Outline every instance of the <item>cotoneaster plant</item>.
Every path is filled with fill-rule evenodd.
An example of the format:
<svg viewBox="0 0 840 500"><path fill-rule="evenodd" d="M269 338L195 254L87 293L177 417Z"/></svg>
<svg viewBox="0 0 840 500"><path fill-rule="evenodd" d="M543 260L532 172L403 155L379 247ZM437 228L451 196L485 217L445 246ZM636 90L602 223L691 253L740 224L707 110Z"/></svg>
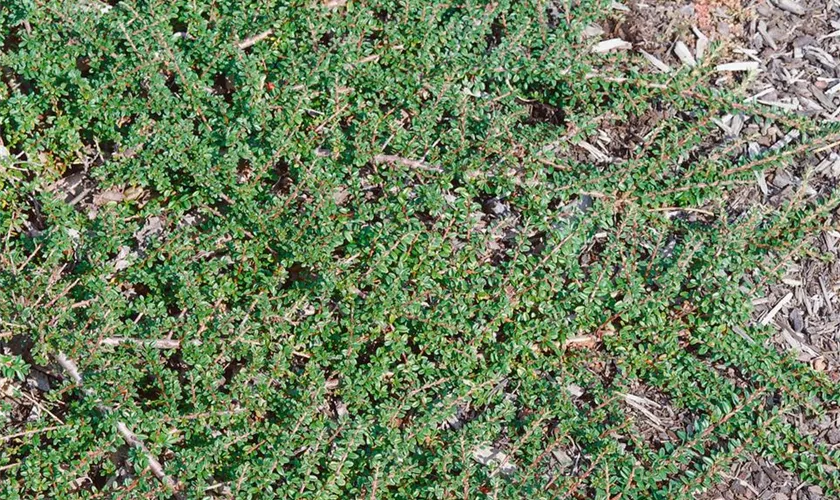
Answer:
<svg viewBox="0 0 840 500"><path fill-rule="evenodd" d="M602 2L203 2L15 0L0 9L0 137L9 154L0 167L2 377L15 380L36 369L51 382L41 404L52 413L29 421L4 420L0 490L4 498L523 498L686 498L719 480L717 472L749 454L764 454L829 492L837 492L838 451L800 437L782 417L791 409L820 413L838 403L837 389L827 377L766 347L766 330L750 325L748 285L775 277L766 257L796 255L806 235L831 223L838 197L794 198L781 210L730 211L726 200L759 171L832 142L837 129L740 105L737 95L707 88L703 70L684 70L672 77L651 75L633 54L591 54L582 30L606 11ZM800 143L750 159L744 138L724 142L712 120L729 112L800 127ZM629 396L635 386L658 391L664 404L691 417L662 444L643 440ZM579 144L618 124L637 131L609 144L606 159L595 160ZM745 328L754 344L735 333Z"/></svg>

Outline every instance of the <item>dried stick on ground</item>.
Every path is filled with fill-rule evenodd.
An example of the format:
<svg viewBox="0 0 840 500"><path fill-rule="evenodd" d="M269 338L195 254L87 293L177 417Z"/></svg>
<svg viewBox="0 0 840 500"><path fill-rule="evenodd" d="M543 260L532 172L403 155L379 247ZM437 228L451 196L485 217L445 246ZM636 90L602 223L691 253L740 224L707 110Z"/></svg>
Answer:
<svg viewBox="0 0 840 500"><path fill-rule="evenodd" d="M373 157L373 162L377 164L399 164L411 168L437 172L441 172L442 168L431 165L419 160L414 160L393 155L380 154Z"/></svg>
<svg viewBox="0 0 840 500"><path fill-rule="evenodd" d="M109 337L100 340L99 344L103 346L108 346L115 347L124 344L132 344L140 346L145 346L158 349L179 349L181 346L181 341L177 339L163 339L149 340L120 337ZM195 345L201 345L201 341L191 341L190 344Z"/></svg>
<svg viewBox="0 0 840 500"><path fill-rule="evenodd" d="M248 48L263 40L273 34L273 30L270 29L253 36L245 39L237 43L237 47L243 50Z"/></svg>
<svg viewBox="0 0 840 500"><path fill-rule="evenodd" d="M176 490L178 485L176 481L164 472L162 464L158 460L148 449L142 440L137 437L123 422L117 421L117 430L128 445L138 449L144 454L148 462L150 470L158 480L166 486ZM63 352L59 352L55 357L57 361L77 386L79 386L86 395L96 399L95 392L90 388L84 386L82 377L75 362L67 357ZM104 413L111 413L113 409L100 403L97 398L97 408Z"/></svg>

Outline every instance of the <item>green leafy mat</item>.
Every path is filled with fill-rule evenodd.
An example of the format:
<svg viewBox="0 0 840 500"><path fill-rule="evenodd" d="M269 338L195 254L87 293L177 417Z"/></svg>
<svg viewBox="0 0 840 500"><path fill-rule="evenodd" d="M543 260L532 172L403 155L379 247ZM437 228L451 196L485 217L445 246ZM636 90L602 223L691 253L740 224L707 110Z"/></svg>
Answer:
<svg viewBox="0 0 840 500"><path fill-rule="evenodd" d="M10 156L2 160L0 302L7 379L38 368L55 377L45 403L55 416L20 425L7 419L0 456L2 498L206 498L682 498L717 481L716 473L747 454L764 454L832 495L840 493L840 451L801 437L782 417L786 411L822 412L839 401L836 385L806 365L780 357L765 341L768 331L750 326L750 300L755 289L775 279L774 262L799 254L806 236L829 223L838 196L738 211L727 205L728 194L756 181L753 172L798 159L837 139L837 128L762 112L709 89L705 69L652 77L633 54L591 55L580 32L606 10L603 2L584 1L566 13L561 2L352 2L332 8L315 2L133 1L108 5L95 0L10 1L0 8L0 137ZM801 131L803 137L783 150L755 158L745 157L743 140L722 140L713 119L734 112ZM642 440L626 396L637 386L650 387L689 420L665 443ZM630 130L606 162L595 162L577 145L610 124ZM60 352L77 365L82 385L55 363ZM126 425L147 449L129 446L117 423ZM157 457L171 485L149 470L149 457ZM72 174L82 181L77 191L62 192ZM561 464L559 449L575 463Z"/></svg>

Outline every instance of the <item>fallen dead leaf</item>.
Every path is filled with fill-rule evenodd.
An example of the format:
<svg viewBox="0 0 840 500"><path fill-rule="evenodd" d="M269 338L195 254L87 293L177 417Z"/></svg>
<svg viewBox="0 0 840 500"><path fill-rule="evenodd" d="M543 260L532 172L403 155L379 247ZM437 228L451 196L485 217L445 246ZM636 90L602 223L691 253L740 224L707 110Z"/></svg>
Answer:
<svg viewBox="0 0 840 500"><path fill-rule="evenodd" d="M821 356L816 358L812 361L812 366L815 371L822 372L826 370L827 366L825 359Z"/></svg>
<svg viewBox="0 0 840 500"><path fill-rule="evenodd" d="M564 343L564 347L568 348L577 349L593 348L597 345L598 341L597 337L590 335L581 335L583 336L578 336L567 338Z"/></svg>
<svg viewBox="0 0 840 500"><path fill-rule="evenodd" d="M484 446L473 449L473 459L480 464L487 466L498 466L503 474L509 474L514 472L517 467L509 459L508 455L494 448Z"/></svg>
<svg viewBox="0 0 840 500"><path fill-rule="evenodd" d="M131 186L124 190L123 194L126 200L134 200L138 199L144 195L144 191L141 187L135 186Z"/></svg>
<svg viewBox="0 0 840 500"><path fill-rule="evenodd" d="M117 188L113 188L94 195L93 198L93 203L98 206L103 206L112 203L117 203L124 200L125 197L121 190Z"/></svg>

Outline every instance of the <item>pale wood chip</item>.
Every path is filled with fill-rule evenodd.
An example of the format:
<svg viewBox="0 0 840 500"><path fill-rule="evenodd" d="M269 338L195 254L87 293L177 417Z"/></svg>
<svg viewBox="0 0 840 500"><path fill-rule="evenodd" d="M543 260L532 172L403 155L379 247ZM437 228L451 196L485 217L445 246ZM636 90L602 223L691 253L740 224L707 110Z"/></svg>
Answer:
<svg viewBox="0 0 840 500"><path fill-rule="evenodd" d="M697 38L695 45L695 57L697 61L702 60L704 56L709 43L709 38L705 34L700 31L698 27L692 25L692 30Z"/></svg>
<svg viewBox="0 0 840 500"><path fill-rule="evenodd" d="M649 399L629 394L623 394L626 403L633 407L635 409L643 414L657 426L662 428L663 422L654 414L647 409L646 406L651 406L661 408L661 405Z"/></svg>
<svg viewBox="0 0 840 500"><path fill-rule="evenodd" d="M614 38L600 42L592 47L591 51L594 53L603 54L613 51L624 50L628 50L632 48L632 43L623 40L619 38Z"/></svg>
<svg viewBox="0 0 840 500"><path fill-rule="evenodd" d="M769 190L768 186L766 182L765 175L764 171L755 171L755 175L757 180L757 183L764 196L766 196L769 194Z"/></svg>
<svg viewBox="0 0 840 500"><path fill-rule="evenodd" d="M774 107L790 111L796 111L800 109L799 103L794 103L779 101L771 101L759 99L756 99L756 103L757 102L763 105Z"/></svg>
<svg viewBox="0 0 840 500"><path fill-rule="evenodd" d="M746 333L742 328L738 326L734 326L732 329L733 331L745 340L751 344L755 344L755 340Z"/></svg>
<svg viewBox="0 0 840 500"><path fill-rule="evenodd" d="M772 145L769 149L772 151L778 151L785 147L795 140L799 138L801 134L798 130L792 129L781 139Z"/></svg>
<svg viewBox="0 0 840 500"><path fill-rule="evenodd" d="M775 90L776 89L771 86L755 94L745 100L747 102L756 101L760 98L775 91Z"/></svg>
<svg viewBox="0 0 840 500"><path fill-rule="evenodd" d="M577 145L590 153L596 161L603 163L608 162L611 158L602 151L593 145L586 141L580 140Z"/></svg>
<svg viewBox="0 0 840 500"><path fill-rule="evenodd" d="M766 22L762 20L757 24L757 30L764 40L773 50L777 50L778 48L773 38L767 30Z"/></svg>
<svg viewBox="0 0 840 500"><path fill-rule="evenodd" d="M783 298L779 300L777 304L769 311L765 317L760 320L759 325L765 326L770 323L778 312L784 307L788 304L793 297L793 293L788 292Z"/></svg>
<svg viewBox="0 0 840 500"><path fill-rule="evenodd" d="M692 67L696 67L697 63L694 57L689 49L686 44L681 41L676 41L674 48L674 52L677 57L685 64Z"/></svg>
<svg viewBox="0 0 840 500"><path fill-rule="evenodd" d="M806 10L802 5L797 2L793 0L772 0L772 4L778 8L784 11L792 13L800 16L805 14Z"/></svg>
<svg viewBox="0 0 840 500"><path fill-rule="evenodd" d="M739 61L741 62L736 62L721 64L716 67L716 70L722 72L734 72L755 71L759 69L760 63L753 61Z"/></svg>
<svg viewBox="0 0 840 500"><path fill-rule="evenodd" d="M810 55L826 68L831 70L836 68L837 64L833 56L824 50L815 46L809 45L802 48L804 53L807 55Z"/></svg>
<svg viewBox="0 0 840 500"><path fill-rule="evenodd" d="M819 283L821 292L825 301L830 314L834 315L834 308L831 301L831 296L830 296L823 276L819 276Z"/></svg>
<svg viewBox="0 0 840 500"><path fill-rule="evenodd" d="M840 83L834 85L828 89L824 92L825 94L830 96L838 92L840 92Z"/></svg>
<svg viewBox="0 0 840 500"><path fill-rule="evenodd" d="M796 338L796 334L787 324L783 323L781 330L782 337L789 346L793 350L799 354L802 361L808 361L819 356L819 353L810 346Z"/></svg>
<svg viewBox="0 0 840 500"><path fill-rule="evenodd" d="M672 71L671 67L656 57L649 53L641 49L640 52L647 61L653 66L660 71L664 73L669 73Z"/></svg>

